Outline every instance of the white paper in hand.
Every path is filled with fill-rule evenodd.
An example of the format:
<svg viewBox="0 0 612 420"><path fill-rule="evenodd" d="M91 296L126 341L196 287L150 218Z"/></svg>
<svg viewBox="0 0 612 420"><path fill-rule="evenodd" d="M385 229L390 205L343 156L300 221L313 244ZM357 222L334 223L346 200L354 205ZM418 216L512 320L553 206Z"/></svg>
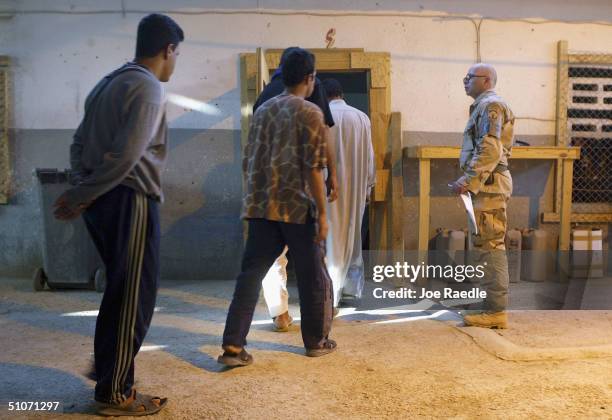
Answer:
<svg viewBox="0 0 612 420"><path fill-rule="evenodd" d="M467 213L469 221L471 225L472 230L477 236L478 232L475 216L472 200L469 192L465 193L459 195L463 203Z"/></svg>

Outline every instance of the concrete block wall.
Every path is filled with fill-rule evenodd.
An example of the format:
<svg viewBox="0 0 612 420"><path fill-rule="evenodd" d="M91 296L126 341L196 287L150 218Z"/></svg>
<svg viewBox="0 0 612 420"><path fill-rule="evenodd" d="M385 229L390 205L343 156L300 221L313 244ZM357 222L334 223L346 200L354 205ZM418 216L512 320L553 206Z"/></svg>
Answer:
<svg viewBox="0 0 612 420"><path fill-rule="evenodd" d="M567 39L571 50L612 51L612 5L606 0L588 0L577 5L566 2L490 1L444 2L435 0L370 2L345 0L331 4L319 0L294 2L235 0L222 3L182 0L170 2L136 0L100 2L87 1L53 2L30 0L0 3L0 54L10 56L13 62L11 137L13 195L10 204L0 207L0 274L27 276L41 263L41 217L31 174L34 167L67 167L70 137L82 117L84 98L99 78L133 57L137 22L146 12L169 11L187 33L176 72L166 87L167 92L192 98L218 108L218 115L211 116L169 102L168 111L172 149L165 179L167 200L162 209L162 275L166 278L233 278L239 268L242 243L242 225L239 219L241 192L240 107L239 52L253 52L257 47L282 48L293 45L323 49L329 28L336 28L334 47L391 52L392 110L402 112L403 146L422 144L459 145L470 102L463 92L461 80L469 66L479 57L496 66L499 75L498 92L508 100L517 116L517 136L534 144L554 144L557 40ZM509 207L510 227L538 227L539 213L552 210L553 180L548 162L517 162L513 164L516 192ZM432 168L433 206L454 210L432 213L432 228L464 226L463 215L443 188L458 173L454 162L436 162ZM416 161L405 162L406 222L416 221ZM416 247L416 235L406 223L407 248ZM556 225L545 225L554 234Z"/></svg>

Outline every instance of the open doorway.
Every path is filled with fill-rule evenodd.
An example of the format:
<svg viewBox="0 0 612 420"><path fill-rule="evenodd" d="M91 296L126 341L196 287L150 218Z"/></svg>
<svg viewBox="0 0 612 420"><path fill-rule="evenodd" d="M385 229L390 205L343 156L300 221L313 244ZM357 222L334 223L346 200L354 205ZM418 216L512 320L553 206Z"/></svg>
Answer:
<svg viewBox="0 0 612 420"><path fill-rule="evenodd" d="M308 49L315 55L317 72L320 77L331 76L337 78L348 78L348 89L347 102L369 115L372 125L372 140L375 156L377 180L369 210L369 250L380 250L395 249L403 251L401 197L401 188L390 188L396 184L401 183L401 176L392 176L391 170L393 163L401 158L401 130L398 124L392 135L390 129L391 103L390 66L390 54L386 52L367 52L360 48L340 49L341 48L319 49ZM271 73L278 68L283 49L259 49L254 53L240 53L241 125L241 139L244 147L248 138L248 130L253 104Z"/></svg>
<svg viewBox="0 0 612 420"><path fill-rule="evenodd" d="M336 72L330 71L324 72L317 72L317 77L322 81L329 78L335 79L339 82L343 89L346 103L360 110L370 116L369 89L369 72L367 71Z"/></svg>

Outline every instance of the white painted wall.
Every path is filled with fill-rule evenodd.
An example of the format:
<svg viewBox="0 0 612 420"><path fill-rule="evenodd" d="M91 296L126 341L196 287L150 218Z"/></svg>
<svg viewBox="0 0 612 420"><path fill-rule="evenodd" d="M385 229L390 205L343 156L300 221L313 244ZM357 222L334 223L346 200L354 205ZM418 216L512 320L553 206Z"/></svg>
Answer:
<svg viewBox="0 0 612 420"><path fill-rule="evenodd" d="M220 117L210 117L171 105L169 111L172 128L239 128L239 53L254 51L256 47L280 48L295 45L318 48L325 47L325 33L333 26L337 31L335 48L361 47L368 51L389 51L392 58L392 110L402 112L404 131L454 132L462 131L470 99L464 95L461 79L476 56L476 30L471 20L448 18L443 9L443 1L426 1L422 3L439 7L435 12L423 10L421 17L402 15L406 11L374 10L397 16L280 16L266 13L279 11L261 4L259 13L188 15L172 15L185 31L187 39L183 46L177 70L166 90L219 106L222 112ZM14 127L21 129L56 129L76 127L82 115L85 96L99 78L123 62L132 58L137 24L142 15L128 13L122 16L119 1L104 2L83 1L61 2L25 1L12 19L0 18L0 54L7 54L14 59ZM550 22L535 24L523 21L499 21L487 19L482 22L480 34L482 60L496 65L499 74L498 92L508 100L518 117L551 120L555 118L556 70L556 42L561 39L569 40L570 49L612 52L612 25ZM210 9L229 7L255 9L255 1L213 2L177 1L169 2L145 2L127 1L127 10L150 10L154 6L184 11L201 10L205 2ZM517 126L517 134L554 134L554 122L523 119ZM78 15L32 13L37 9L49 9L50 3L55 10L118 10L116 14ZM558 19L565 6L568 20L577 6L547 1L550 15ZM585 8L599 8L603 13L598 19L611 21L609 2L585 2ZM357 14L367 9L362 2L342 1L347 8L354 4ZM547 17L541 7L531 15L518 17ZM467 11L477 10L478 1L466 2ZM499 4L500 16L508 17L507 7ZM491 16L491 3L483 0L481 3ZM299 7L307 11L307 1L301 1ZM390 9L399 2L386 2ZM310 2L322 9L320 2ZM455 5L451 11L460 12Z"/></svg>

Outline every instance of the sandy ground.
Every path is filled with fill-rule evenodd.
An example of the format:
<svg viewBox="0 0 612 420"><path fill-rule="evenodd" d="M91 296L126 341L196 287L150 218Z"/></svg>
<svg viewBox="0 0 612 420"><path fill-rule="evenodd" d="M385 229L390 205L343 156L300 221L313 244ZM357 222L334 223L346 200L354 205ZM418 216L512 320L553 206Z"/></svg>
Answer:
<svg viewBox="0 0 612 420"><path fill-rule="evenodd" d="M272 333L265 308L260 303L249 338L249 348L255 359L254 365L229 371L216 363L225 316L233 286L231 281L210 282L165 282L160 290L156 314L144 348L136 360L137 389L169 397L168 407L156 417L161 419L288 418L555 418L612 418L612 311L513 311L510 315L511 329L500 332L478 330L485 336L470 335L470 329L461 328L458 314L439 310L351 313L344 311L334 323L332 337L338 341L339 349L331 355L313 359L305 357L298 328L288 333ZM88 418L96 415L91 401L94 383L82 376L90 361L96 312L101 295L90 291L32 291L29 280L0 279L0 401L61 401L65 417ZM579 349L563 360L512 361L502 359L487 345L488 339L526 351L544 349L554 354L556 347ZM0 410L0 418L31 418L35 413L9 413L5 404ZM581 354L580 348L597 345L602 352ZM299 315L292 298L291 314Z"/></svg>

